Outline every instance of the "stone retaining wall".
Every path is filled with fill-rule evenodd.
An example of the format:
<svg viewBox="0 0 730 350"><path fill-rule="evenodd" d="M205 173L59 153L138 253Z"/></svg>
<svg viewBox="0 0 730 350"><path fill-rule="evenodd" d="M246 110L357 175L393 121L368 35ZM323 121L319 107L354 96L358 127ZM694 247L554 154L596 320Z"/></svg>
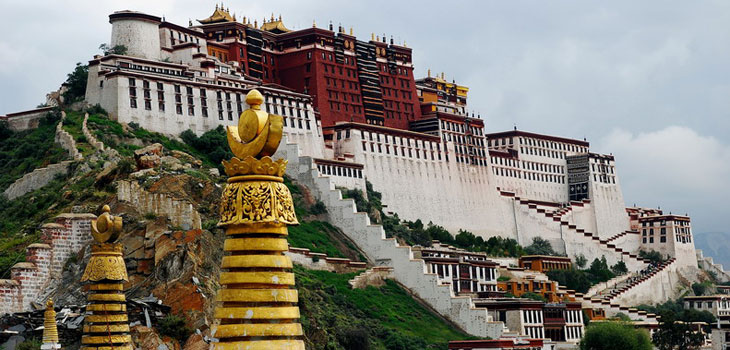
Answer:
<svg viewBox="0 0 730 350"><path fill-rule="evenodd" d="M89 118L89 116L87 112L84 117L84 119L82 123L82 130L83 134L86 138L88 143L94 147L96 149L103 152L105 148L103 143L102 142L97 140L94 135L90 131L87 126L88 116Z"/></svg>
<svg viewBox="0 0 730 350"><path fill-rule="evenodd" d="M78 150L74 139L68 132L63 129L63 122L66 117L66 113L62 111L62 117L61 121L57 124L56 131L55 142L61 145L68 153L70 158L74 160L82 160L83 156Z"/></svg>
<svg viewBox="0 0 730 350"><path fill-rule="evenodd" d="M26 174L9 186L3 193L10 201L25 194L43 187L52 181L57 176L63 174L67 174L73 161L63 161L59 163L48 165L47 167L35 169L31 172Z"/></svg>
<svg viewBox="0 0 730 350"><path fill-rule="evenodd" d="M362 271L367 268L366 262L356 262L349 259L341 258L335 258L329 257L325 254L312 252L308 249L304 248L297 248L291 247L284 254L290 257L293 263L304 266L309 269L329 271L339 273L346 273Z"/></svg>
<svg viewBox="0 0 730 350"><path fill-rule="evenodd" d="M353 199L342 199L341 191L337 190L329 177L320 175L311 157L299 156L298 146L283 141L276 156L281 156L289 161L287 174L309 188L314 196L326 205L330 222L341 229L371 260L382 266L393 267L393 278L407 288L416 296L437 312L454 323L468 334L484 337L499 338L504 330L504 323L493 321L485 308L475 308L471 297L455 296L450 286L439 283L437 274L427 273L424 260L414 258L410 246L400 246L393 238L387 238L381 225L372 225L366 213L357 212Z"/></svg>
<svg viewBox="0 0 730 350"><path fill-rule="evenodd" d="M186 230L202 228L201 219L200 215L191 203L174 199L163 194L151 193L147 191L135 181L119 181L117 187L117 199L121 201L126 201L132 203L140 213L154 213L167 217L173 226Z"/></svg>

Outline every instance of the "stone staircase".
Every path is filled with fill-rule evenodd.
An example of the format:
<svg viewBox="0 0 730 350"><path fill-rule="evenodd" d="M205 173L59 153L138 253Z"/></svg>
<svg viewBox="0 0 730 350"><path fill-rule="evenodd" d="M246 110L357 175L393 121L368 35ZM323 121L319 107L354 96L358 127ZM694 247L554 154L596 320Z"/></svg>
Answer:
<svg viewBox="0 0 730 350"><path fill-rule="evenodd" d="M630 279L619 283L616 287L612 288L610 292L602 295L602 299L608 300L612 300L618 297L622 294L650 279L661 272L667 268L677 260L674 258L672 258L659 265L650 272L643 274L633 274L635 278Z"/></svg>
<svg viewBox="0 0 730 350"><path fill-rule="evenodd" d="M395 239L387 238L383 226L371 224L367 213L357 212L353 199L343 199L340 191L336 189L330 178L319 173L311 157L300 156L297 144L283 142L276 156L281 156L290 162L286 174L308 187L314 196L323 202L327 208L330 221L337 226L378 266L393 267L392 277L434 310L469 334L481 337L499 338L505 328L503 322L495 322L488 314L487 309L474 307L471 297L454 295L451 286L440 283L436 274L426 272L426 264L422 259L414 259L410 246L399 245Z"/></svg>
<svg viewBox="0 0 730 350"><path fill-rule="evenodd" d="M368 286L381 286L384 284L384 280L391 277L393 271L393 267L381 266L377 266L366 270L356 276L348 282L352 288L365 288Z"/></svg>
<svg viewBox="0 0 730 350"><path fill-rule="evenodd" d="M536 218L543 218L558 223L570 236L568 237L582 241L588 240L592 241L592 245L597 248L609 259L612 255L614 261L624 261L630 270L640 270L645 267L648 261L631 252L625 251L607 240L602 239L597 235L581 228L565 219L561 215L557 216L553 213L541 208L530 200L525 200L518 197L513 198L520 206L534 213Z"/></svg>

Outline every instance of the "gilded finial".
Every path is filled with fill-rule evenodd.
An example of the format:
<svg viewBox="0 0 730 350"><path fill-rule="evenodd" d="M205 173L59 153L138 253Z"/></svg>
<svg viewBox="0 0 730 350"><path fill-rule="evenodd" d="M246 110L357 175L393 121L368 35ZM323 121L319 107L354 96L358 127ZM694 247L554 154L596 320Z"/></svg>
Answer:
<svg viewBox="0 0 730 350"><path fill-rule="evenodd" d="M280 13L279 17L279 21L282 21L282 16Z"/></svg>
<svg viewBox="0 0 730 350"><path fill-rule="evenodd" d="M110 215L110 208L108 205L104 205L102 209L102 214L95 220L91 220L91 233L93 238L99 243L113 243L119 236L122 230L122 218Z"/></svg>
<svg viewBox="0 0 730 350"><path fill-rule="evenodd" d="M351 26L349 31L349 35L352 36L353 36L353 27Z"/></svg>
<svg viewBox="0 0 730 350"><path fill-rule="evenodd" d="M257 20L254 20L254 28L258 28Z"/></svg>
<svg viewBox="0 0 730 350"><path fill-rule="evenodd" d="M315 28L316 28L316 20L313 19L313 23L312 27Z"/></svg>
<svg viewBox="0 0 730 350"><path fill-rule="evenodd" d="M427 77L431 77L431 70L430 67L427 71Z"/></svg>
<svg viewBox="0 0 730 350"><path fill-rule="evenodd" d="M273 23L274 20L274 16L273 11L270 18L270 19Z"/></svg>
<svg viewBox="0 0 730 350"><path fill-rule="evenodd" d="M371 32L371 41L375 40L375 36L374 33Z"/></svg>
<svg viewBox="0 0 730 350"><path fill-rule="evenodd" d="M265 111L261 110L261 105L264 101L263 95L257 90L253 89L246 96L246 102L251 108L242 113L239 119L238 126L230 126L226 127L228 142L233 153L237 158L242 159L249 157L259 158L273 155L276 151L281 140L283 131L283 120L281 116L270 114Z"/></svg>

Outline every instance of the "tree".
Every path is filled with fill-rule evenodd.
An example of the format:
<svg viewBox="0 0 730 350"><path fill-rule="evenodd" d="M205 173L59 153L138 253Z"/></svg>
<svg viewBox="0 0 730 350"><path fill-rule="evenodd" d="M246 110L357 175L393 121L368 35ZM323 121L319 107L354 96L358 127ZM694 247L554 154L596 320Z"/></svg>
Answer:
<svg viewBox="0 0 730 350"><path fill-rule="evenodd" d="M591 280L598 282L606 281L614 277L614 275L609 268L606 259L603 255L601 259L597 258L592 262L588 271L594 278Z"/></svg>
<svg viewBox="0 0 730 350"><path fill-rule="evenodd" d="M103 52L104 56L113 54L122 55L126 55L126 54L128 50L126 46L122 45L116 45L112 47L109 45L105 43L104 43L99 46L99 49Z"/></svg>
<svg viewBox="0 0 730 350"><path fill-rule="evenodd" d="M585 271L573 269L572 268L565 270L552 270L545 272L549 279L557 282L561 285L565 286L580 293L586 293L591 286L591 283Z"/></svg>
<svg viewBox="0 0 730 350"><path fill-rule="evenodd" d="M558 255L553 249L550 242L540 237L534 237L531 245L526 247L525 248L525 253L531 255L545 255L554 256Z"/></svg>
<svg viewBox="0 0 730 350"><path fill-rule="evenodd" d="M673 312L666 312L661 315L659 327L655 332L653 336L653 342L659 350L697 350L704 342L704 335L693 330L690 324L678 320Z"/></svg>
<svg viewBox="0 0 730 350"><path fill-rule="evenodd" d="M664 258L663 258L661 253L658 252L653 250L649 251L640 250L639 253L639 257L645 259L646 259L653 263L658 264L664 262Z"/></svg>
<svg viewBox="0 0 730 350"><path fill-rule="evenodd" d="M611 271L616 275L622 275L627 273L628 269L626 265L623 261L618 261L615 265L611 266Z"/></svg>
<svg viewBox="0 0 730 350"><path fill-rule="evenodd" d="M587 266L587 261L586 257L582 254L576 256L575 261L576 266L581 269L585 268L586 264Z"/></svg>
<svg viewBox="0 0 730 350"><path fill-rule="evenodd" d="M72 103L83 99L85 96L88 74L88 65L84 65L79 62L73 71L67 75L67 79L65 83L67 90L63 94L65 104L66 103Z"/></svg>
<svg viewBox="0 0 730 350"><path fill-rule="evenodd" d="M646 331L642 330L638 330L629 324L621 322L593 322L587 328L583 338L580 343L580 350L652 350L652 344Z"/></svg>

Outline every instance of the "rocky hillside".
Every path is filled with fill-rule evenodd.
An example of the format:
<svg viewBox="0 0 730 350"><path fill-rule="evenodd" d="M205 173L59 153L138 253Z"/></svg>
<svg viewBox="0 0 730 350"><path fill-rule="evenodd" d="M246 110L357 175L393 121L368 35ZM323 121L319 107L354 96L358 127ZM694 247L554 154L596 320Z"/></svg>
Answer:
<svg viewBox="0 0 730 350"><path fill-rule="evenodd" d="M0 270L6 274L11 266L24 259L24 247L39 240L39 227L58 214L69 212L97 212L103 204L110 204L113 213L122 214L125 223L122 238L130 280L126 287L128 300L142 300L151 296L167 307L165 314L153 318L153 329L138 325L133 328L134 340L144 348L203 349L211 324L222 252L223 232L216 228L219 200L225 181L218 168L220 160L230 156L222 129L213 130L199 137L186 132L178 139L147 131L134 125L122 125L107 119L102 110L90 110L86 122L84 112L68 111L62 128L73 137L83 159L74 163L67 175L57 177L47 185L12 200L0 199ZM300 304L308 349L443 349L448 340L466 338L464 334L424 307L399 285L389 280L381 287L352 290L347 282L356 275L311 270L299 266L295 269L298 287L302 296ZM290 229L289 245L331 256L365 262L364 257L339 229L328 223L324 205L313 200L307 188L285 179L295 199L295 206L301 225ZM57 305L83 305L85 301L82 287L78 282L91 252L86 248L67 262L61 280L38 299L53 297ZM58 161L65 151L50 142L44 150L25 155L26 171ZM11 133L0 141L0 150L26 147L39 137ZM32 317L25 321L25 338L34 337ZM62 327L69 340L80 331ZM11 324L12 318L0 319L0 330ZM54 121L49 119L48 129L54 127ZM67 349L77 348L77 344L68 344ZM105 146L102 150L96 140Z"/></svg>

